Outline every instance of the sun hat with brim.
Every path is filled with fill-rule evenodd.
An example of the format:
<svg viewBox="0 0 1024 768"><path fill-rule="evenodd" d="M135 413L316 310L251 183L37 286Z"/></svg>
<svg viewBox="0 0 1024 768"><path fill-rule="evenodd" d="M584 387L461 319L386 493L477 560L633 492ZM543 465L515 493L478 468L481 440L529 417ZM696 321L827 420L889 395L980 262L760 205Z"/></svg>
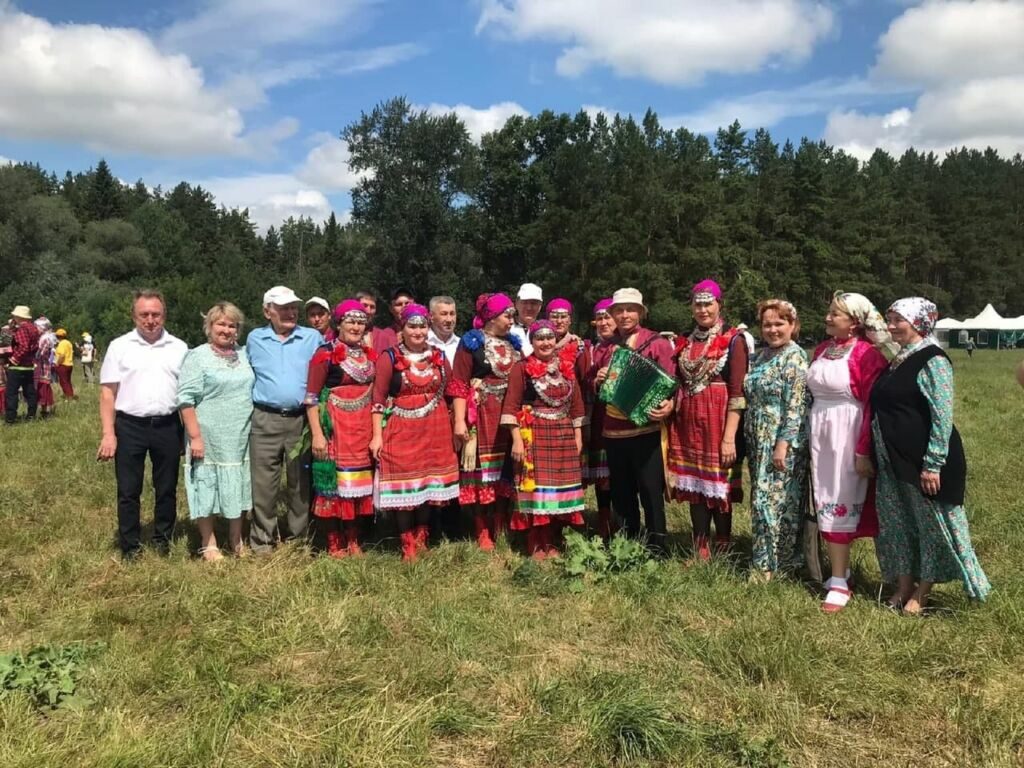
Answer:
<svg viewBox="0 0 1024 768"><path fill-rule="evenodd" d="M29 307L25 305L17 305L10 313L12 317L24 320L31 320L32 318L31 312Z"/></svg>
<svg viewBox="0 0 1024 768"><path fill-rule="evenodd" d="M617 290L613 293L611 305L613 307L618 305L633 304L638 305L646 309L643 299L643 295L638 289L632 288L622 288Z"/></svg>
<svg viewBox="0 0 1024 768"><path fill-rule="evenodd" d="M274 304L280 306L287 306L293 304L302 304L301 299L288 287L279 285L272 288L265 292L263 299L263 306Z"/></svg>

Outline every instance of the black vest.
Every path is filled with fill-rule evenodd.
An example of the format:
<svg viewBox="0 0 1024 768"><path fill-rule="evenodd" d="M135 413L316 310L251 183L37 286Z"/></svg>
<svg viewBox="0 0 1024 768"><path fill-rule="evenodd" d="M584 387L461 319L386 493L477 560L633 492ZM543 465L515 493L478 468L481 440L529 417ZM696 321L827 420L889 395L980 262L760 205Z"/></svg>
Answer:
<svg viewBox="0 0 1024 768"><path fill-rule="evenodd" d="M917 376L931 358L945 354L939 346L931 345L911 355L895 369L890 368L881 374L873 387L870 398L873 415L877 418L890 460L897 478L918 488L932 423L930 408L917 382ZM961 506L964 501L966 478L966 462L962 442L958 432L954 426L950 436L948 454L940 475L940 491L934 498L939 502Z"/></svg>

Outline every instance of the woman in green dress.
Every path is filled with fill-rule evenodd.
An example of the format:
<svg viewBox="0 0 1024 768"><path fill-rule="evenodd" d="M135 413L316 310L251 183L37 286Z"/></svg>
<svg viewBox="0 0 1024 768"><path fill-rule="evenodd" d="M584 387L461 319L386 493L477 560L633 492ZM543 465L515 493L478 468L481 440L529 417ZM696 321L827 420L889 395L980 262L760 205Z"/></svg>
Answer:
<svg viewBox="0 0 1024 768"><path fill-rule="evenodd" d="M214 533L213 516L221 516L229 521L229 547L237 556L243 553L241 534L243 512L252 508L249 443L254 375L247 359L245 349L237 344L244 318L240 310L232 304L220 301L204 315L204 328L209 342L189 351L183 363L178 384L178 405L187 436L185 459L185 486L191 519L197 522L201 538L200 554L207 562L223 558Z"/></svg>
<svg viewBox="0 0 1024 768"><path fill-rule="evenodd" d="M873 443L877 467L877 504L880 528L876 548L883 579L898 586L889 601L890 608L917 615L925 608L933 583L961 580L968 596L982 601L992 589L972 547L966 513L963 506L967 471L962 442L953 422L953 372L951 363L933 335L937 314L936 306L926 298L913 297L896 300L886 312L888 331L901 350L877 379L871 393Z"/></svg>
<svg viewBox="0 0 1024 768"><path fill-rule="evenodd" d="M809 397L806 387L807 355L793 340L800 330L796 308L787 301L772 299L758 303L758 310L762 336L766 345L754 360L744 383L747 410L744 425L752 490L751 509L753 545L751 580L770 580L775 573L793 573L802 565L801 526L806 500L809 462L807 424Z"/></svg>

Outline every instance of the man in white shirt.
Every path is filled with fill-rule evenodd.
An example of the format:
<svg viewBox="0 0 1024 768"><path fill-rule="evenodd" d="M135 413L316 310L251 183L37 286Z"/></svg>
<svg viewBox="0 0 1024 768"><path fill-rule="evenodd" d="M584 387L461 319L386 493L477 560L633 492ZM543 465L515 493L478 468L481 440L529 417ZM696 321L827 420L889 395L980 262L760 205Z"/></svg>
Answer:
<svg viewBox="0 0 1024 768"><path fill-rule="evenodd" d="M138 291L133 298L132 313L135 329L113 340L109 346L100 371L100 412L102 436L97 455L99 461L114 461L117 487L118 530L120 546L125 560L133 559L140 554L140 500L144 479L146 454L150 457L155 498L153 544L163 554L169 549L176 519L176 494L183 433L176 402L177 382L188 345L165 330L166 307L163 297L158 291Z"/></svg>
<svg viewBox="0 0 1024 768"><path fill-rule="evenodd" d="M517 336L520 340L523 359L532 354L532 346L529 340L529 328L537 320L543 305L543 293L541 287L532 283L524 283L519 289L515 303L517 315L517 321L510 330L510 334Z"/></svg>
<svg viewBox="0 0 1024 768"><path fill-rule="evenodd" d="M751 333L749 332L748 327L745 323L741 323L736 326L737 331L743 335L745 344L746 344L748 351L748 359L752 360L755 353L755 340Z"/></svg>
<svg viewBox="0 0 1024 768"><path fill-rule="evenodd" d="M430 299L428 307L431 318L430 326L427 337L428 344L442 350L450 364L454 364L454 359L460 338L454 331L457 320L457 312L455 300L449 296L436 296Z"/></svg>

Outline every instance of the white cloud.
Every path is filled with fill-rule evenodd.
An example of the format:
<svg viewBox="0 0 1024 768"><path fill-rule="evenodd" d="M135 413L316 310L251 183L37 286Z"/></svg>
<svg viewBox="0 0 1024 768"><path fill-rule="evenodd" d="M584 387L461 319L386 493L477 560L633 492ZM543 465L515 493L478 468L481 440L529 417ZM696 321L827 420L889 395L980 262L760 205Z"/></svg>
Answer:
<svg viewBox="0 0 1024 768"><path fill-rule="evenodd" d="M323 192L303 182L294 175L285 173L270 173L231 177L214 177L194 183L211 192L219 204L229 208L248 209L251 220L255 222L260 230L279 225L290 216L310 218L319 223L328 218L333 208Z"/></svg>
<svg viewBox="0 0 1024 768"><path fill-rule="evenodd" d="M0 156L0 166L14 165L15 161L3 156Z"/></svg>
<svg viewBox="0 0 1024 768"><path fill-rule="evenodd" d="M325 133L314 135L313 140L317 142L296 174L300 180L324 192L337 192L348 191L354 188L362 178L372 176L372 172L354 173L349 166L350 154L347 142Z"/></svg>
<svg viewBox="0 0 1024 768"><path fill-rule="evenodd" d="M488 30L514 40L547 40L565 45L555 65L559 74L575 78L596 67L609 66L619 75L646 78L660 83L684 85L698 83L709 72L734 74L754 72L776 62L800 62L808 57L816 44L833 29L833 13L826 4L809 0L634 0L628 3L614 0L484 0L476 31Z"/></svg>
<svg viewBox="0 0 1024 768"><path fill-rule="evenodd" d="M932 2L910 9L894 20L879 42L880 52L872 76L881 81L893 80L916 84L920 92L914 103L885 113L866 113L849 109L837 109L828 116L825 139L862 158L869 157L876 146L898 155L911 146L923 151L941 153L962 146L981 148L992 146L1006 156L1024 151L1024 98L1024 2L969 1L955 0L951 2Z"/></svg>
<svg viewBox="0 0 1024 768"><path fill-rule="evenodd" d="M329 42L343 28L354 26L360 14L374 0L318 0L314 2L296 2L292 0L207 0L196 15L174 23L162 32L161 43L168 49L187 52L199 58L234 58L249 55L258 50L318 39Z"/></svg>
<svg viewBox="0 0 1024 768"><path fill-rule="evenodd" d="M1024 3L1001 0L956 0L952 2L929 2L919 7L909 9L894 21L879 42L880 51L874 72L876 76L926 84L940 84L982 77L994 77L1024 73Z"/></svg>
<svg viewBox="0 0 1024 768"><path fill-rule="evenodd" d="M162 53L144 33L131 29L73 24L58 25L0 6L0 133L21 138L81 142L93 149L172 155L215 153L242 154L252 150L240 111L205 83L202 72L183 55Z"/></svg>
<svg viewBox="0 0 1024 768"><path fill-rule="evenodd" d="M484 134L492 132L501 128L509 118L515 115L526 116L530 114L527 110L516 102L505 101L483 108L475 108L465 104L448 105L432 103L424 107L414 106L416 110L421 109L432 115L445 115L453 112L465 125L469 134L475 142L479 142Z"/></svg>

